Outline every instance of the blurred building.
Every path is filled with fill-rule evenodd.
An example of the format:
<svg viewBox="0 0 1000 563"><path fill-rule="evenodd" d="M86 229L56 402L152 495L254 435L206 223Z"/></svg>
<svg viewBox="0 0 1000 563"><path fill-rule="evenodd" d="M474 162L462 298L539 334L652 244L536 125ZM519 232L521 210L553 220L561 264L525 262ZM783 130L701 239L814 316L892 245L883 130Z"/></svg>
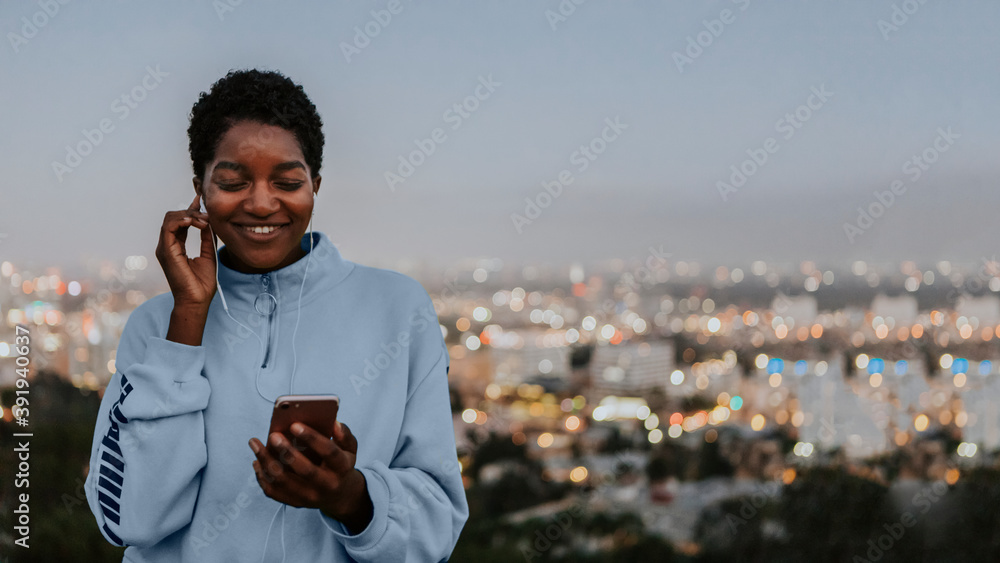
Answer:
<svg viewBox="0 0 1000 563"><path fill-rule="evenodd" d="M979 297L973 297L966 295L961 295L955 307L955 314L977 320L979 324L986 325L993 325L1000 324L1000 297L993 295L986 295Z"/></svg>
<svg viewBox="0 0 1000 563"><path fill-rule="evenodd" d="M801 326L813 323L817 316L818 308L816 298L812 295L802 295L793 297L780 294L772 300L771 309L777 314L785 318L792 318L797 325Z"/></svg>
<svg viewBox="0 0 1000 563"><path fill-rule="evenodd" d="M494 364L495 382L501 385L518 385L525 382L536 382L549 379L566 380L571 372L571 348L567 345L546 346L545 333L541 331L522 330L523 345L516 348L492 348L492 355Z"/></svg>
<svg viewBox="0 0 1000 563"><path fill-rule="evenodd" d="M627 342L616 345L603 344L595 348L591 361L592 388L596 395L609 395L638 394L656 388L664 389L674 368L675 362L674 344L669 341L651 341L647 342Z"/></svg>
<svg viewBox="0 0 1000 563"><path fill-rule="evenodd" d="M916 322L918 314L918 304L915 295L902 295L891 297L884 294L878 294L872 301L870 308L871 313L884 319L893 319L896 325L903 326L913 325Z"/></svg>

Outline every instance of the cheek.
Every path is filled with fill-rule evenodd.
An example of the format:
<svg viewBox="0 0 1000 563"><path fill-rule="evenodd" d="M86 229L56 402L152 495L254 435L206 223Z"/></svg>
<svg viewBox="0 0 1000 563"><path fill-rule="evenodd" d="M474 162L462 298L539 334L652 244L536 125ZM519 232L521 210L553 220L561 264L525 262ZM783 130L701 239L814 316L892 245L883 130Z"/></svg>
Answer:
<svg viewBox="0 0 1000 563"><path fill-rule="evenodd" d="M308 200L299 202L292 208L299 217L307 221L312 214L314 207L311 195Z"/></svg>
<svg viewBox="0 0 1000 563"><path fill-rule="evenodd" d="M207 207L208 212L211 220L220 224L226 223L240 205L240 201L227 198L220 197L213 202L213 205Z"/></svg>

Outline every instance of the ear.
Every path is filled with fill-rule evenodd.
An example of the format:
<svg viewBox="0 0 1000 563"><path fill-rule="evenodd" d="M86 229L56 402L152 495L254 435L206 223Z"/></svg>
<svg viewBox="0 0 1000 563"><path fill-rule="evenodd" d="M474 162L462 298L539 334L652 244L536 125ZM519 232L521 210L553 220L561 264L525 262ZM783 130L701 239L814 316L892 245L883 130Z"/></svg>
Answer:
<svg viewBox="0 0 1000 563"><path fill-rule="evenodd" d="M320 188L322 177L323 176L317 175L313 180L313 187L314 197L317 195Z"/></svg>
<svg viewBox="0 0 1000 563"><path fill-rule="evenodd" d="M196 176L193 176L192 180L195 192L201 196L202 201L204 201L204 195L202 191L202 183L201 179Z"/></svg>

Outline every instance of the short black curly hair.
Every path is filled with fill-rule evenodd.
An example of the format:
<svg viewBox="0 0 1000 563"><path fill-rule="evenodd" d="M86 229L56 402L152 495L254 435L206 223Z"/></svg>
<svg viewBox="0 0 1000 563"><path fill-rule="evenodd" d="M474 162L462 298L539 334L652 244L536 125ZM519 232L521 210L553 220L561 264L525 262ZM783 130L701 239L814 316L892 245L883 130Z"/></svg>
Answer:
<svg viewBox="0 0 1000 563"><path fill-rule="evenodd" d="M206 166L212 161L221 138L236 122L246 120L282 127L292 132L298 141L312 176L317 177L321 168L324 139L321 119L314 104L310 100L301 86L277 71L250 69L233 70L213 84L209 92L202 92L191 110L188 131L190 155L195 176L203 181Z"/></svg>

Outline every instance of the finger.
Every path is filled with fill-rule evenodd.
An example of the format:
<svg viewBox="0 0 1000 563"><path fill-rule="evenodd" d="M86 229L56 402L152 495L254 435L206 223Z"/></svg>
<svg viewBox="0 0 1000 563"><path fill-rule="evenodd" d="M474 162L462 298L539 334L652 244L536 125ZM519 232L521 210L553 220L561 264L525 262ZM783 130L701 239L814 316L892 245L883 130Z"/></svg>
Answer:
<svg viewBox="0 0 1000 563"><path fill-rule="evenodd" d="M253 451L256 458L252 464L259 484L264 492L270 496L272 487L275 479L268 474L265 468L270 466L273 460L266 448L255 438L251 438L250 442L250 446Z"/></svg>
<svg viewBox="0 0 1000 563"><path fill-rule="evenodd" d="M168 254L172 257L181 257L186 258L186 245L187 234L191 221L190 217L172 217L165 220L164 227L164 237Z"/></svg>
<svg viewBox="0 0 1000 563"><path fill-rule="evenodd" d="M274 480L265 474L258 460L254 460L253 469L261 490L269 497L281 503L296 507L316 507L320 495L313 489L284 480L280 481Z"/></svg>
<svg viewBox="0 0 1000 563"><path fill-rule="evenodd" d="M291 430L294 435L298 429L302 431L301 435L296 434L296 438L310 451L315 453L319 459L314 465L327 468L339 477L354 468L356 457L356 450L348 451L340 447L333 437L328 436L311 427L300 422L291 425Z"/></svg>
<svg viewBox="0 0 1000 563"><path fill-rule="evenodd" d="M295 422L291 428L294 433L300 426L303 431L300 439L313 451L319 455L327 467L339 475L353 468L355 463L351 457L352 452L348 452L343 449L333 440L301 422Z"/></svg>
<svg viewBox="0 0 1000 563"><path fill-rule="evenodd" d="M338 421L335 430L335 439L339 447L354 454L357 453L358 444L357 440L347 425Z"/></svg>
<svg viewBox="0 0 1000 563"><path fill-rule="evenodd" d="M255 459L252 463L254 473L259 486L266 496L283 503L290 504L291 502L283 485L264 471L262 463Z"/></svg>
<svg viewBox="0 0 1000 563"><path fill-rule="evenodd" d="M264 448L262 443L255 436L249 440L249 444L251 449L254 453L260 460L260 453Z"/></svg>
<svg viewBox="0 0 1000 563"><path fill-rule="evenodd" d="M257 440L258 448L255 454L260 465L261 475L265 482L274 488L280 488L284 487L283 482L287 480L289 476L282 461L284 454L278 451L277 447L269 437L268 445L262 448ZM256 441L255 437L252 441Z"/></svg>
<svg viewBox="0 0 1000 563"><path fill-rule="evenodd" d="M198 216L189 215L190 210L168 212L165 216L161 235L165 240L167 249L172 256L178 256L182 255L187 258L185 245L187 236L188 228L192 226L204 230L208 228L207 216L201 217L202 213L197 213Z"/></svg>
<svg viewBox="0 0 1000 563"><path fill-rule="evenodd" d="M291 425L291 432L296 435L298 439L314 452L324 458L335 453L338 448L330 438L322 434L313 428L301 422L297 422Z"/></svg>
<svg viewBox="0 0 1000 563"><path fill-rule="evenodd" d="M206 218L195 216L185 216L178 220L181 226L190 227L194 227L203 230L208 230L209 224Z"/></svg>
<svg viewBox="0 0 1000 563"><path fill-rule="evenodd" d="M208 214L200 210L202 197L201 194L197 194L189 207L182 211L183 216L189 216L195 219L202 219L207 225Z"/></svg>
<svg viewBox="0 0 1000 563"><path fill-rule="evenodd" d="M300 452L285 436L275 433L273 437L273 447L276 451L276 458L272 458L270 467L266 466L268 477L272 479L271 485L273 490L278 491L287 499L295 499L290 503L297 506L307 503L315 504L320 495L319 491L331 488L331 479L334 475L322 471Z"/></svg>
<svg viewBox="0 0 1000 563"><path fill-rule="evenodd" d="M283 464L280 463L281 454L276 447L270 440L267 446L262 445L255 437L251 441L251 448L256 447L255 455L266 473L272 473L276 475L281 472L274 469Z"/></svg>
<svg viewBox="0 0 1000 563"><path fill-rule="evenodd" d="M273 450L273 454L281 463L285 472L290 471L309 480L315 476L317 468L288 438L280 433L276 432L269 435L269 441L272 445Z"/></svg>

